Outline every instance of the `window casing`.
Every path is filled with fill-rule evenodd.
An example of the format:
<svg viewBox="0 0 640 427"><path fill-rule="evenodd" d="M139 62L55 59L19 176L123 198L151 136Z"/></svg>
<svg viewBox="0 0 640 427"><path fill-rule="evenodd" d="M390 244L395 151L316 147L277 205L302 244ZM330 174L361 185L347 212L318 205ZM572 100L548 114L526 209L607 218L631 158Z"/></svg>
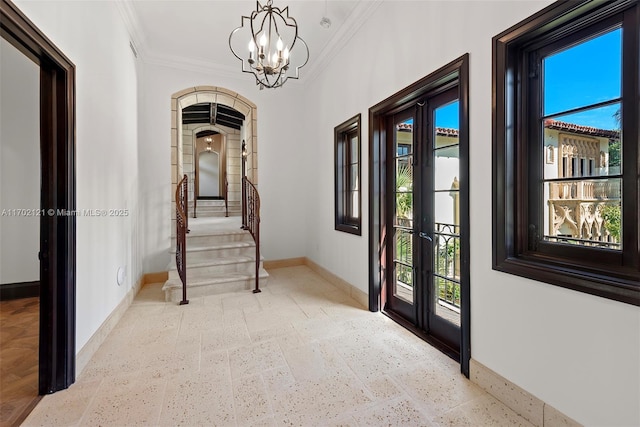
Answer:
<svg viewBox="0 0 640 427"><path fill-rule="evenodd" d="M600 2L559 1L493 39L494 69L493 136L494 146L493 183L494 232L493 239L493 268L502 271L640 306L639 211L639 101L640 8L636 0L619 0ZM557 53L566 51L603 35L618 33L621 41L619 95L557 109L549 109L546 102L551 96L545 65ZM569 123L559 119L577 117L584 113L616 110L617 129L601 129ZM614 209L618 206L619 237L612 231L615 227L603 219L603 211ZM621 166L613 166L616 154L622 159ZM609 67L613 64L598 64L594 55L594 66ZM569 66L565 71L571 78L573 70Z"/></svg>
<svg viewBox="0 0 640 427"><path fill-rule="evenodd" d="M361 157L360 153L361 149L360 114L359 114L334 128L335 150L335 229L357 235L361 235L361 176L360 167Z"/></svg>

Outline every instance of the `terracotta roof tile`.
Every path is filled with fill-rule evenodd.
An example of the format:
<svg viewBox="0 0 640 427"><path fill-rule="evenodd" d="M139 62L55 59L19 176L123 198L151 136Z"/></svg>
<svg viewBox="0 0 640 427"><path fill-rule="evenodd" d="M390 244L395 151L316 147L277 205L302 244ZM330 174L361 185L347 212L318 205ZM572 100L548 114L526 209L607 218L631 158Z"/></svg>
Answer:
<svg viewBox="0 0 640 427"><path fill-rule="evenodd" d="M596 127L585 126L559 121L551 119L546 119L543 125L547 128L577 133L594 136L599 136L611 138L616 139L620 137L620 132L617 130L611 130L595 128Z"/></svg>
<svg viewBox="0 0 640 427"><path fill-rule="evenodd" d="M458 129L450 128L436 127L436 134L441 136L458 137L459 133ZM398 131L411 132L413 127L412 124L405 123L401 123L396 126Z"/></svg>

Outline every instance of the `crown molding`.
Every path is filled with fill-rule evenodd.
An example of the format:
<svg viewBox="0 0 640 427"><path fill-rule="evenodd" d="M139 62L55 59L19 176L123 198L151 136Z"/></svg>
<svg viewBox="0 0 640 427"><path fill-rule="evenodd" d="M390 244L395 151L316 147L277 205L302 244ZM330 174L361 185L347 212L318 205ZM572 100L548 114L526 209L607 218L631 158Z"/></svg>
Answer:
<svg viewBox="0 0 640 427"><path fill-rule="evenodd" d="M115 3L116 7L122 18L129 35L131 41L138 54L138 59L144 59L145 56L148 50L144 33L141 29L142 27L138 18L132 1L128 0L116 0Z"/></svg>
<svg viewBox="0 0 640 427"><path fill-rule="evenodd" d="M254 77L241 72L241 70L235 67L223 66L217 63L210 61L197 60L192 58L164 55L155 55L147 52L143 59L143 63L151 65L201 73L212 74L223 77L238 80L244 80L249 77Z"/></svg>
<svg viewBox="0 0 640 427"><path fill-rule="evenodd" d="M385 0L360 0L356 7L352 11L336 33L329 41L318 55L312 66L308 70L305 80L310 82L315 80L337 55L348 43L361 27Z"/></svg>
<svg viewBox="0 0 640 427"><path fill-rule="evenodd" d="M241 81L251 77L237 68L221 65L212 61L198 60L191 58L158 54L150 50L132 0L116 0L115 4L121 15L134 46L138 52L138 57L143 63L151 65L201 73L210 73ZM359 30L384 0L360 0L334 35L329 40L311 64L301 70L300 81L305 83L314 81Z"/></svg>

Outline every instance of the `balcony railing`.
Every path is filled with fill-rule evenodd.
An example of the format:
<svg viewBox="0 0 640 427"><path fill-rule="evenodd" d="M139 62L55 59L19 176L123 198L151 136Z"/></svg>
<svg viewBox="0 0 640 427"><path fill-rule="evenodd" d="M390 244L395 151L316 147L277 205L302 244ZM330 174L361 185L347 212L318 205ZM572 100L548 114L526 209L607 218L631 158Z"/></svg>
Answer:
<svg viewBox="0 0 640 427"><path fill-rule="evenodd" d="M590 180L568 181L549 182L549 200L613 200L620 199L621 189L621 181L618 179L609 179L607 180Z"/></svg>

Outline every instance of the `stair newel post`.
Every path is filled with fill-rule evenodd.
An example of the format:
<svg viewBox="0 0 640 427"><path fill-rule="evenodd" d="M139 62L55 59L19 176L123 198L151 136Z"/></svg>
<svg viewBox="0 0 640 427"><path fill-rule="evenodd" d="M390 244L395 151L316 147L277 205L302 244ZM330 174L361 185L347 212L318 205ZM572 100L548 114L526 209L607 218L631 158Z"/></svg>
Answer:
<svg viewBox="0 0 640 427"><path fill-rule="evenodd" d="M186 207L188 203L188 177L186 174L178 185L176 189L175 204L176 202L176 267L180 278L182 282L182 301L178 304L184 305L189 303L186 293L186 238L188 219Z"/></svg>
<svg viewBox="0 0 640 427"><path fill-rule="evenodd" d="M247 204L247 193L245 179L246 181L246 165L247 153L246 144L243 139L242 146L241 177L241 212L242 222L241 229L246 230L248 229Z"/></svg>
<svg viewBox="0 0 640 427"><path fill-rule="evenodd" d="M255 234L254 238L256 246L255 276L255 288L252 293L260 293L259 284L260 257L260 200L259 196L257 192L254 187L255 194L254 209L255 212L254 217L255 224L254 231L255 229Z"/></svg>

